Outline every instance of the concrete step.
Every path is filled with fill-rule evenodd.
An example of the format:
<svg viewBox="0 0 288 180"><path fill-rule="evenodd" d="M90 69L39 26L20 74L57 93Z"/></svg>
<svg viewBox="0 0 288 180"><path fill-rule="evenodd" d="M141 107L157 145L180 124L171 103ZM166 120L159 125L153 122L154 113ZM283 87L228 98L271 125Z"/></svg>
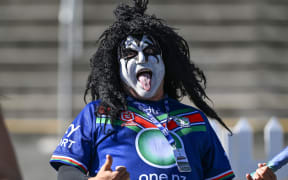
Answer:
<svg viewBox="0 0 288 180"><path fill-rule="evenodd" d="M29 43L38 42L57 42L57 34L58 30L57 26L49 25L22 25L20 26L1 26L0 31L0 43L10 43L25 42Z"/></svg>
<svg viewBox="0 0 288 180"><path fill-rule="evenodd" d="M238 66L240 67L249 65L252 66L260 62L263 64L268 64L276 66L277 65L285 68L288 64L287 58L288 56L288 47L279 47L275 48L267 46L252 46L226 47L195 47L192 45L190 45L190 52L191 60L203 68L210 67L229 65L230 66ZM25 67L34 66L43 66L43 67L52 65L56 68L58 59L57 55L58 51L57 47L50 47L46 48L40 47L26 47L22 48L16 47L2 47L0 50L1 59L0 60L1 68L0 66L1 71L11 71L18 66L22 67L21 69L17 68L17 71L25 71ZM84 68L83 70L87 69L89 65L89 60L97 48L95 44L93 47L84 47L83 57L79 59L74 61L75 64Z"/></svg>
<svg viewBox="0 0 288 180"><path fill-rule="evenodd" d="M20 3L12 4L14 3L8 3L6 4L0 4L0 22L19 22L23 21L27 22L48 21L55 21L56 23L58 16L58 11L59 5L54 3L43 3L39 4L35 3L26 3L22 4ZM45 1L48 2L50 1Z"/></svg>
<svg viewBox="0 0 288 180"><path fill-rule="evenodd" d="M228 3L230 2L222 3L215 2L207 3L185 3L183 4L177 1L177 3L170 3L152 4L149 6L148 13L153 14L170 22L183 22L190 23L202 21L203 23L211 21L211 23L219 23L225 21L232 22L230 21L248 23L252 21L256 22L261 20L283 22L287 22L288 18L286 15L288 8L288 4L280 4L250 3ZM28 22L41 23L41 21L45 22L57 22L59 6L57 3L47 1L44 3L15 3L0 4L0 22L10 23L23 21ZM113 11L116 7L116 3L100 3L84 3L84 16L85 22L93 23L102 22L110 22L114 19L113 15Z"/></svg>
<svg viewBox="0 0 288 180"><path fill-rule="evenodd" d="M288 84L282 82L288 82L288 71L266 71L259 69L226 69L224 70L206 70L204 71L207 77L208 83L208 88L222 89L226 88L230 90L237 91L242 91L246 89L257 89L273 87L276 91L277 89L288 92ZM57 87L57 71L38 71L30 71L14 72L10 71L6 72L0 72L0 86L2 93L11 92L15 92L19 93L32 94L35 92L43 91L47 93L56 93ZM89 70L85 71L73 71L73 86L75 90L85 88L86 81L88 76Z"/></svg>
<svg viewBox="0 0 288 180"><path fill-rule="evenodd" d="M260 0L178 0L177 2L174 0L152 0L154 1L150 1L149 4L162 4L169 3L173 4L178 3L193 3L197 4L202 3L212 3L210 4L217 3L235 3L239 4L244 3L259 3L259 1ZM48 1L42 0L2 0L0 4L35 4L33 3L37 4L48 3L48 2L53 3L59 3L59 0L52 0ZM134 1L130 0L117 0L119 1L111 0L96 0L98 1L92 0L85 0L84 2L88 4L116 4L122 2L128 3L132 3ZM287 1L285 0L266 0L264 1L260 1L261 2L279 4L287 4Z"/></svg>
<svg viewBox="0 0 288 180"><path fill-rule="evenodd" d="M234 93L214 93L208 92L208 95L213 102L213 104L210 103L216 110L222 113L227 117L252 116L268 116L287 117L288 95L286 94L275 94L264 92L250 92L240 93L242 92ZM5 95L6 99L2 101L2 105L3 109L6 119L15 119L44 118L52 118L52 119L57 117L57 99L56 95L52 94L47 94L35 93L30 95L10 94ZM79 93L73 95L73 118L77 115L85 105L83 98L83 93ZM191 104L187 99L182 102L187 104Z"/></svg>
<svg viewBox="0 0 288 180"><path fill-rule="evenodd" d="M158 17L162 18L169 22L178 22L176 21L184 22L203 21L203 23L210 21L215 23L220 21L234 21L236 24L239 20L240 22L251 21L256 21L260 18L272 21L287 21L288 17L286 15L287 9L288 11L288 6L283 4L270 6L261 4L239 4L225 4L219 3L211 4L201 3L197 4L157 4L149 6L148 13L150 14L154 14ZM84 6L84 14L85 20L94 21L112 21L113 17L112 13L115 6L113 5L99 4L101 5L95 4L97 5L90 5Z"/></svg>
<svg viewBox="0 0 288 180"><path fill-rule="evenodd" d="M19 64L23 64L21 65L28 64L40 64L44 66L47 65L52 64L56 64L57 62L57 51L58 51L57 47L49 48L31 48L7 47L4 47L0 48L0 57L1 55L0 64L2 65L6 64L10 64L14 66L16 66Z"/></svg>
<svg viewBox="0 0 288 180"><path fill-rule="evenodd" d="M181 35L189 42L193 43L224 42L232 42L239 43L243 42L248 43L262 43L277 42L281 43L288 44L288 34L286 33L288 30L288 26L267 26L262 28L252 25L235 25L231 26L209 25L178 25L174 27L176 27L180 30L176 31ZM9 43L16 43L20 42L33 43L42 42L53 43L57 43L57 39L58 27L51 25L23 25L19 26L0 26L0 44ZM107 27L106 25L89 25L84 27L84 42L95 43L97 39Z"/></svg>

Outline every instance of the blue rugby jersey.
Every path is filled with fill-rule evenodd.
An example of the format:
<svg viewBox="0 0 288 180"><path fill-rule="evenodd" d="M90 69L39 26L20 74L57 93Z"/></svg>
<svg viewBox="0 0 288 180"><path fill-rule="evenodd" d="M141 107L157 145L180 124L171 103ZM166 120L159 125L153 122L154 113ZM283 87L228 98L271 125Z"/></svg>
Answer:
<svg viewBox="0 0 288 180"><path fill-rule="evenodd" d="M232 179L234 175L222 146L204 114L200 111L190 106L184 105L173 99L168 98L170 112L168 116L188 119L191 127L183 127L173 120L166 122L167 116L164 105L164 100L156 101L138 101L146 104L149 109L152 113L162 125L167 127L175 141L177 148L184 148L192 170L191 172L179 172L176 165L173 152L171 147L167 140L158 128L151 122L146 114L138 109L133 102L128 102L128 110L122 112L118 120L115 121L112 128L109 117L102 115L96 117L94 112L100 101L94 101L88 104L84 108L70 125L53 154L50 163L56 170L63 164L74 166L91 176L95 176L105 162L107 153L113 157L112 171L117 166L125 166L130 174L131 180L177 180L228 179ZM107 118L108 120L105 129L103 124Z"/></svg>

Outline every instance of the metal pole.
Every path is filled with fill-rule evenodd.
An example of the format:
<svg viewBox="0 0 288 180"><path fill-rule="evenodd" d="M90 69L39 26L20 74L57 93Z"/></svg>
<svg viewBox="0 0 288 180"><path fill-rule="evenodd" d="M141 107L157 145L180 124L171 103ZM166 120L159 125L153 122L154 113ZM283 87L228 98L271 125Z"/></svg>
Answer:
<svg viewBox="0 0 288 180"><path fill-rule="evenodd" d="M73 61L76 57L79 58L82 54L82 0L61 0L60 4L58 20L59 20L58 39L59 44L58 53L58 71L57 108L58 131L58 135L62 135L67 127L68 123L70 123L72 119L72 97L72 73Z"/></svg>

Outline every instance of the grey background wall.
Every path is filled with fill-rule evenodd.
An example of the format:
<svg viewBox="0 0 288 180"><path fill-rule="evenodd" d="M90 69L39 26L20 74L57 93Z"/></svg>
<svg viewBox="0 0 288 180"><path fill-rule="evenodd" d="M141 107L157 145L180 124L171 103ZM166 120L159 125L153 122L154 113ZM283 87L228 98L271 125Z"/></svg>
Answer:
<svg viewBox="0 0 288 180"><path fill-rule="evenodd" d="M168 24L178 28L178 32L190 43L191 59L205 71L208 79L207 93L213 101L212 105L228 124L242 115L257 120L267 120L272 116L277 116L285 125L288 115L288 3L284 0L178 0L150 0L148 12L156 15L166 20ZM46 126L45 130L41 129L42 133L55 133L57 112L57 43L59 1L55 0L46 1L40 0L1 0L0 5L0 93L5 97L1 98L3 108L10 128L16 132L39 132L39 127ZM97 47L96 40L103 31L113 20L112 12L118 1L114 0L84 0L84 53L82 57L73 61L73 117L77 114L84 105L83 98L83 93L89 69L89 59ZM189 103L185 98L184 103Z"/></svg>

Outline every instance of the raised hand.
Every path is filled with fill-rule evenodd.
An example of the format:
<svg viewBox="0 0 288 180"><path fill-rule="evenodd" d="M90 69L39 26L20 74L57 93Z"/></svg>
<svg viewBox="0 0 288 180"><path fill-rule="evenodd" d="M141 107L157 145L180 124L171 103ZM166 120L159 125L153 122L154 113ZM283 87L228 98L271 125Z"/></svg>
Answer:
<svg viewBox="0 0 288 180"><path fill-rule="evenodd" d="M266 167L266 163L259 163L258 166L258 168L252 178L250 174L246 174L246 179L249 180L276 180L277 178L276 176L271 169L267 166Z"/></svg>
<svg viewBox="0 0 288 180"><path fill-rule="evenodd" d="M128 177L130 176L128 172L126 171L126 167L122 166L117 166L114 172L111 168L113 161L112 157L110 155L106 155L106 160L104 164L101 168L97 175L94 177L88 179L91 180L127 180L131 179Z"/></svg>

